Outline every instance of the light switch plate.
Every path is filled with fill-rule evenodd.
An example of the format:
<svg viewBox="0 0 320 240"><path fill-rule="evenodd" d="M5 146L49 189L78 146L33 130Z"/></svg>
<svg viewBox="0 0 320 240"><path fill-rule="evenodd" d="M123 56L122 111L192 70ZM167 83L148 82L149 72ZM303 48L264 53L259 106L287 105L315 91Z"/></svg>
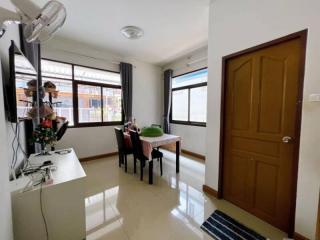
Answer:
<svg viewBox="0 0 320 240"><path fill-rule="evenodd" d="M309 102L320 102L320 94L310 94L309 97Z"/></svg>

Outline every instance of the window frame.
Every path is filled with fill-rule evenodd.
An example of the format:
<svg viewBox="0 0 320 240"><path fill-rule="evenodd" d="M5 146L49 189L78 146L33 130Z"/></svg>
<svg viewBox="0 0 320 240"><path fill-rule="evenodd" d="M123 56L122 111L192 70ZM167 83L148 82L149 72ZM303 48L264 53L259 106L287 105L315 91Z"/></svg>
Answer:
<svg viewBox="0 0 320 240"><path fill-rule="evenodd" d="M121 85L116 85L99 83L83 81L81 80L76 80L74 72L75 66L77 66L92 69L120 74L120 72L93 67L77 64L46 58L41 58L41 60L44 60L71 65L72 71L72 75L71 79L62 78L56 77L51 77L41 76L41 77L54 79L72 81L72 92L73 90L72 96L73 102L72 107L73 105L73 115L74 125L67 128L71 128L94 127L107 126L115 126L124 124L124 115L123 106L121 103L121 121L115 121L103 122L103 88L123 89ZM102 115L101 118L101 122L92 122L80 123L79 120L78 95L78 84L83 85L88 85L102 88L101 89L101 111Z"/></svg>
<svg viewBox="0 0 320 240"><path fill-rule="evenodd" d="M201 83L193 84L185 86L174 88L171 89L171 99L170 118L170 123L172 124L176 124L192 126L206 127L206 122L202 122L190 121L190 97L191 89L207 86L207 82L203 82ZM176 120L172 119L173 93L174 91L178 91L181 90L188 90L188 121L186 121ZM185 73L178 75L172 77L174 78L178 77L202 70L207 69L207 67L203 67L205 68L202 68Z"/></svg>

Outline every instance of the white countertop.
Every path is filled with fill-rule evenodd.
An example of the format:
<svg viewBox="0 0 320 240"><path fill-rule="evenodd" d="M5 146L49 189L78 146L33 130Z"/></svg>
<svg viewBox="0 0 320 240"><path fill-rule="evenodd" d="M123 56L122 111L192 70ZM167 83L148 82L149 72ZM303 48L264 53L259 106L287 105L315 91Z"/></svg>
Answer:
<svg viewBox="0 0 320 240"><path fill-rule="evenodd" d="M80 179L86 177L85 173L80 162L73 149L69 149L72 151L66 154L57 154L51 151L51 155L45 156L38 156L34 154L30 155L29 161L31 165L40 165L46 161L52 161L53 165L56 166L56 170L52 171L52 175L53 182L49 184L43 184L43 188L52 186L63 183ZM16 180L10 182L10 186L11 192L20 191L24 189L30 180L30 178L26 176L25 177L21 177ZM29 190L31 191L39 188L41 186L36 186Z"/></svg>

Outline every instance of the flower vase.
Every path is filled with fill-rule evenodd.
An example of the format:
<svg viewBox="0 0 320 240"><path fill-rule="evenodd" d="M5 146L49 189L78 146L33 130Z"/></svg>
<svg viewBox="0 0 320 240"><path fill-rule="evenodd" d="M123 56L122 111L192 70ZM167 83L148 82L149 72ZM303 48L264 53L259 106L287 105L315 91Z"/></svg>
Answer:
<svg viewBox="0 0 320 240"><path fill-rule="evenodd" d="M49 152L49 151L46 144L41 144L41 153L38 155L43 155L41 156L47 155L51 155Z"/></svg>

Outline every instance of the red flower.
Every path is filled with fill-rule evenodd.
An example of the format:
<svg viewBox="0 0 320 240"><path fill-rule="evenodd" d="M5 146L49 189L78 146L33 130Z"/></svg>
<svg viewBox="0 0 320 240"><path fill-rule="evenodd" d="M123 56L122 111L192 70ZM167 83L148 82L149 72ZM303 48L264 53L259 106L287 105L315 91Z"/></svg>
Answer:
<svg viewBox="0 0 320 240"><path fill-rule="evenodd" d="M45 128L52 128L52 121L48 119L46 119L42 121L41 126Z"/></svg>

